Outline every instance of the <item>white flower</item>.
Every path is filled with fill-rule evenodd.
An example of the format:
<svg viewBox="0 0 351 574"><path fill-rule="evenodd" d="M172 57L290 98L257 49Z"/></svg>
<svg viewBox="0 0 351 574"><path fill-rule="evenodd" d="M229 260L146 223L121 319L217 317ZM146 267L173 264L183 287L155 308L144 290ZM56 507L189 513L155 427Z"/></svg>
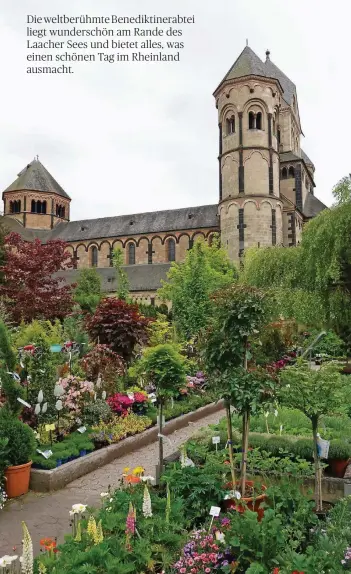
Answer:
<svg viewBox="0 0 351 574"><path fill-rule="evenodd" d="M148 482L152 483L155 482L155 478L151 476L144 476L140 477L142 479L140 480L144 482Z"/></svg>
<svg viewBox="0 0 351 574"><path fill-rule="evenodd" d="M216 531L215 534L216 540L220 542L224 542L225 541L225 537L223 533L219 531Z"/></svg>
<svg viewBox="0 0 351 574"><path fill-rule="evenodd" d="M44 404L42 408L42 412L44 415L47 411L48 404L47 402L45 403Z"/></svg>
<svg viewBox="0 0 351 574"><path fill-rule="evenodd" d="M38 394L38 395L37 399L38 403L42 403L43 401L43 392L41 389Z"/></svg>
<svg viewBox="0 0 351 574"><path fill-rule="evenodd" d="M70 515L74 514L80 514L84 513L87 507L87 505L79 504L74 504L76 505L72 505L72 510L71 512L70 510ZM72 511L72 514L71 513Z"/></svg>
<svg viewBox="0 0 351 574"><path fill-rule="evenodd" d="M103 390L102 395L102 399L105 400L107 395L105 390L104 392Z"/></svg>
<svg viewBox="0 0 351 574"><path fill-rule="evenodd" d="M143 501L143 505L142 508L144 517L149 518L147 517L152 517L152 512L151 499L149 491L147 485L145 484Z"/></svg>
<svg viewBox="0 0 351 574"><path fill-rule="evenodd" d="M264 413L264 415L267 419L269 415L269 414L268 410L267 412Z"/></svg>
<svg viewBox="0 0 351 574"><path fill-rule="evenodd" d="M274 412L274 416L277 417L278 415L278 410L275 410Z"/></svg>
<svg viewBox="0 0 351 574"><path fill-rule="evenodd" d="M36 404L34 412L36 416L37 415L39 414L41 409L40 404Z"/></svg>
<svg viewBox="0 0 351 574"><path fill-rule="evenodd" d="M105 498L109 496L109 494L107 491L106 493L104 492L100 494L101 498Z"/></svg>
<svg viewBox="0 0 351 574"><path fill-rule="evenodd" d="M7 566L11 565L12 562L16 560L17 560L18 556L17 555L15 556L4 555L1 559L0 557L0 567L4 568Z"/></svg>
<svg viewBox="0 0 351 574"><path fill-rule="evenodd" d="M23 539L23 543L22 566L22 574L33 574L33 546L31 538L26 524L22 521Z"/></svg>
<svg viewBox="0 0 351 574"><path fill-rule="evenodd" d="M234 493L235 497L237 500L241 499L241 495L239 491L235 491Z"/></svg>

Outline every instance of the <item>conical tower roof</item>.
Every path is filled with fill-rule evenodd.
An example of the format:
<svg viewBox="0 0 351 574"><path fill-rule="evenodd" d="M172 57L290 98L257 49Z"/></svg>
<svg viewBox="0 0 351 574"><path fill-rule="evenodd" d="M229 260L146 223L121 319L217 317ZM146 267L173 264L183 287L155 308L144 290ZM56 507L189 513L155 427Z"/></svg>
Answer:
<svg viewBox="0 0 351 574"><path fill-rule="evenodd" d="M68 195L58 183L46 169L40 161L36 158L30 163L18 174L17 178L3 193L7 192L23 190L29 190L56 194L67 199L71 199Z"/></svg>

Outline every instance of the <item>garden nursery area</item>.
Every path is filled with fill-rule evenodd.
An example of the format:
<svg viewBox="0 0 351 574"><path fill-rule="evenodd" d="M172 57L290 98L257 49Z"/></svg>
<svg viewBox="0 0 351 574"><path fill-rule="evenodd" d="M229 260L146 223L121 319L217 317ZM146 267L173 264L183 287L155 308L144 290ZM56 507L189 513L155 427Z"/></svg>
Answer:
<svg viewBox="0 0 351 574"><path fill-rule="evenodd" d="M115 296L105 297L101 291L100 278L95 268L80 270L77 284L70 287L55 274L72 263L63 242L54 239L43 245L38 239L29 243L1 228L0 241L0 541L10 523L16 520L22 529L22 545L10 545L0 560L0 573L49 574L208 574L212 573L289 574L337 574L351 568L351 197L322 212L305 226L299 247L248 248L240 267L231 263L219 242L196 241L183 263L173 263L158 296L166 303L160 307L133 304L119 250L112 257L119 286ZM59 488L63 495L71 482L115 461L155 442L158 460L151 475L149 461L116 472L115 485L102 491L98 505L90 507L82 494L67 510L66 536L61 544L55 526L37 541L36 528L30 528L15 504L40 491L30 502L33 514L43 495L47 501ZM197 420L196 429L168 456L164 455L171 433ZM200 425L209 413L218 413L218 423Z"/></svg>

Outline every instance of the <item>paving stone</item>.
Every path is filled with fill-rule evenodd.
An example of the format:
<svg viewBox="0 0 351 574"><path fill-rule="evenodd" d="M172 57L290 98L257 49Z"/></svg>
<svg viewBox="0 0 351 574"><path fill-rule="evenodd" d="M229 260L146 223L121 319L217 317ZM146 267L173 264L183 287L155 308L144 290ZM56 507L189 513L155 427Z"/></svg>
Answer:
<svg viewBox="0 0 351 574"><path fill-rule="evenodd" d="M33 542L35 555L39 553L40 549L39 542L42 537L57 537L59 543L63 542L65 534L69 532L69 511L73 504L80 503L95 506L101 503L100 493L106 491L110 485L112 489L117 488L124 468L129 467L143 466L147 475L155 476L155 470L158 459L158 442L149 445L122 457L74 481L61 490L53 493L38 493L30 492L21 498L9 502L0 513L0 557L5 554L11 554L16 546L16 552L20 554L22 550L21 543L21 521L25 521L29 529ZM201 419L169 435L164 442L164 456L170 455L195 432L209 424L216 424L224 415L226 411L222 410Z"/></svg>

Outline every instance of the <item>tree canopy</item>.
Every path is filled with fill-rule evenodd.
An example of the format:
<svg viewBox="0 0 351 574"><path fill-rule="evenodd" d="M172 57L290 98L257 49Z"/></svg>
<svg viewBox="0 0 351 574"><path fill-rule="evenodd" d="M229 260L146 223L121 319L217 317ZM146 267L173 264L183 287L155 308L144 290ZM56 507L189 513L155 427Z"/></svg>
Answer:
<svg viewBox="0 0 351 574"><path fill-rule="evenodd" d="M193 248L188 251L184 262L178 263L173 263L168 273L167 280L158 292L161 298L172 302L172 315L177 328L185 338L195 337L207 323L212 303L210 297L213 292L234 282L238 276L238 272L229 259L224 249L219 246L219 242L215 239L210 247L205 241L197 241Z"/></svg>
<svg viewBox="0 0 351 574"><path fill-rule="evenodd" d="M80 306L83 311L94 312L102 297L101 290L101 280L100 276L95 268L87 268L80 271L76 287L74 293L74 299Z"/></svg>
<svg viewBox="0 0 351 574"><path fill-rule="evenodd" d="M46 319L63 318L70 312L73 303L72 296L72 286L65 284L64 278L55 276L57 272L63 269L72 267L72 259L70 254L66 249L66 244L60 240L50 240L43 245L39 239L29 242L24 241L18 233L10 233L6 238L5 253L6 259L4 265L0 267L0 272L3 272L4 282L0 284L0 294L13 320L18 323L22 321L29 322L34 319Z"/></svg>

